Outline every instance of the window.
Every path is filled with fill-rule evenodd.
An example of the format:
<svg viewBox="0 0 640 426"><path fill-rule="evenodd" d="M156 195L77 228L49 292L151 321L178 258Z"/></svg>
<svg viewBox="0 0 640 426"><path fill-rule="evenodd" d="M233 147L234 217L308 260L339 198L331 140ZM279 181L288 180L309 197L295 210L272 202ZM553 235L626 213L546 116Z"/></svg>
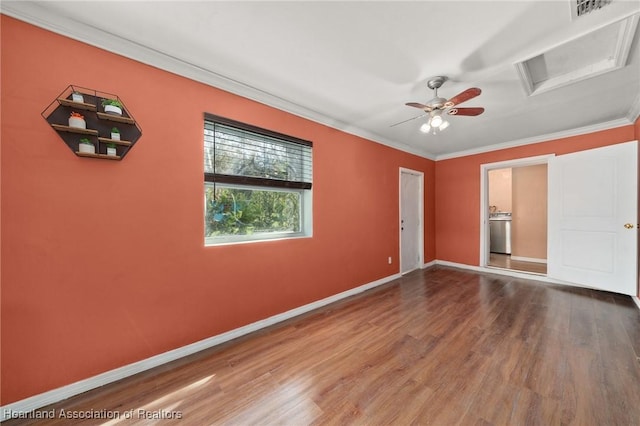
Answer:
<svg viewBox="0 0 640 426"><path fill-rule="evenodd" d="M205 113L204 137L205 225L205 244L212 244L307 236L311 235L312 142L310 142Z"/></svg>

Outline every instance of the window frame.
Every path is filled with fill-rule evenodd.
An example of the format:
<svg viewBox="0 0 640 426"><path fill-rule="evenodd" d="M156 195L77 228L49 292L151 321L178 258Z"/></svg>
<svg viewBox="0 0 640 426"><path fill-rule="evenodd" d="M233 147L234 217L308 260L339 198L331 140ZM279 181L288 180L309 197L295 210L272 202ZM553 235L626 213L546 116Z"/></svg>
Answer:
<svg viewBox="0 0 640 426"><path fill-rule="evenodd" d="M204 238L205 246L213 246L230 244L305 238L312 236L312 182L283 180L261 177L221 174L206 172L203 164L204 180L204 206L203 210ZM248 235L227 235L210 237L206 235L206 220L207 216L206 201L206 189L212 187L264 191L294 192L299 194L299 221L300 231L261 232ZM313 142L298 138L212 114L204 113L203 131L207 131L207 122L226 126L274 139L291 144L301 145L309 148L310 161L309 166L310 176L309 180L313 180ZM205 138L203 158L206 158L206 140Z"/></svg>

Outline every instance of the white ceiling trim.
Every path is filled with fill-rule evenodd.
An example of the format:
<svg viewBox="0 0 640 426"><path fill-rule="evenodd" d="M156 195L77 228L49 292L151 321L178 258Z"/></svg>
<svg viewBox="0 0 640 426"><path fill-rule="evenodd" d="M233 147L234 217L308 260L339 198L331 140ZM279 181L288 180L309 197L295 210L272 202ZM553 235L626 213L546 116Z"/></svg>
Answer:
<svg viewBox="0 0 640 426"><path fill-rule="evenodd" d="M638 93L634 102L629 111L627 115L627 119L632 123L635 123L638 118L640 118L640 93Z"/></svg>
<svg viewBox="0 0 640 426"><path fill-rule="evenodd" d="M436 161L444 160L489 152L526 145L537 143L546 142L558 139L581 135L625 126L635 123L625 118L582 127L528 138L502 143L486 146L474 149L461 151L453 153L440 155L436 156Z"/></svg>
<svg viewBox="0 0 640 426"><path fill-rule="evenodd" d="M36 3L20 2L19 8L10 2L4 2L0 13L96 47L131 59L229 92L292 114L370 141L435 161L487 152L587 133L632 124L640 114L640 95L636 99L635 105L625 118L594 125L502 143L440 155L436 155L428 150L426 146L415 147L354 126L295 103L229 77L204 68L159 50L150 48L123 37L63 16L45 13L43 8Z"/></svg>
<svg viewBox="0 0 640 426"><path fill-rule="evenodd" d="M434 160L436 156L425 149L418 149L353 126L257 88L183 60L156 49L152 49L130 40L87 24L59 16L48 15L42 12L36 4L24 2L19 9L14 9L11 4L4 4L1 13L14 18L78 41L128 58L152 66L264 104L292 114L365 139L425 158ZM41 16L48 16L44 20Z"/></svg>

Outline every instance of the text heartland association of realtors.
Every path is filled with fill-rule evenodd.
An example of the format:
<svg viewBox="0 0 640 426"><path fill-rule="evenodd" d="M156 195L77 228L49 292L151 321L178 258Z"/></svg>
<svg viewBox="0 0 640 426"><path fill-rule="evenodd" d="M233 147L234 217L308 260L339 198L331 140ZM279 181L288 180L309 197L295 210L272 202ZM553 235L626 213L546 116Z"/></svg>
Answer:
<svg viewBox="0 0 640 426"><path fill-rule="evenodd" d="M22 411L18 411L3 409L3 419L7 420L12 419L145 419L150 420L173 419L183 419L183 414L179 411L155 410L151 411L140 408L125 411L101 410L69 410L61 409Z"/></svg>

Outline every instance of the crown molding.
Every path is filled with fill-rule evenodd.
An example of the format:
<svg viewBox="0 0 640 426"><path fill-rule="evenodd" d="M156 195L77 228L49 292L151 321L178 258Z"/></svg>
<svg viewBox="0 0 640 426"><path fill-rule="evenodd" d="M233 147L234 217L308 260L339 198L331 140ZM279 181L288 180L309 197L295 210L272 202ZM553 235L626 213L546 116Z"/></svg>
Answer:
<svg viewBox="0 0 640 426"><path fill-rule="evenodd" d="M546 142L553 140L586 134L626 126L634 123L626 118L622 118L605 122L548 134L501 143L481 147L462 151L446 154L436 156L436 161L451 159L511 148L537 143Z"/></svg>
<svg viewBox="0 0 640 426"><path fill-rule="evenodd" d="M184 60L157 49L153 49L99 28L58 15L49 13L37 2L5 1L0 4L1 8L0 13L81 42L136 61L243 97L363 139L431 160L436 161L483 153L592 132L633 124L640 115L640 94L625 118L569 130L480 147L446 154L437 155L421 147L414 147L379 135L334 118L258 88Z"/></svg>
<svg viewBox="0 0 640 426"><path fill-rule="evenodd" d="M1 13L44 29L98 48L154 67L234 94L272 107L297 116L361 138L428 159L435 160L435 155L423 149L409 146L357 127L258 88L190 62L184 60L157 49L153 49L97 27L62 16L49 13L36 2L2 2Z"/></svg>
<svg viewBox="0 0 640 426"><path fill-rule="evenodd" d="M626 117L631 123L635 123L638 119L640 116L640 93L638 93Z"/></svg>

